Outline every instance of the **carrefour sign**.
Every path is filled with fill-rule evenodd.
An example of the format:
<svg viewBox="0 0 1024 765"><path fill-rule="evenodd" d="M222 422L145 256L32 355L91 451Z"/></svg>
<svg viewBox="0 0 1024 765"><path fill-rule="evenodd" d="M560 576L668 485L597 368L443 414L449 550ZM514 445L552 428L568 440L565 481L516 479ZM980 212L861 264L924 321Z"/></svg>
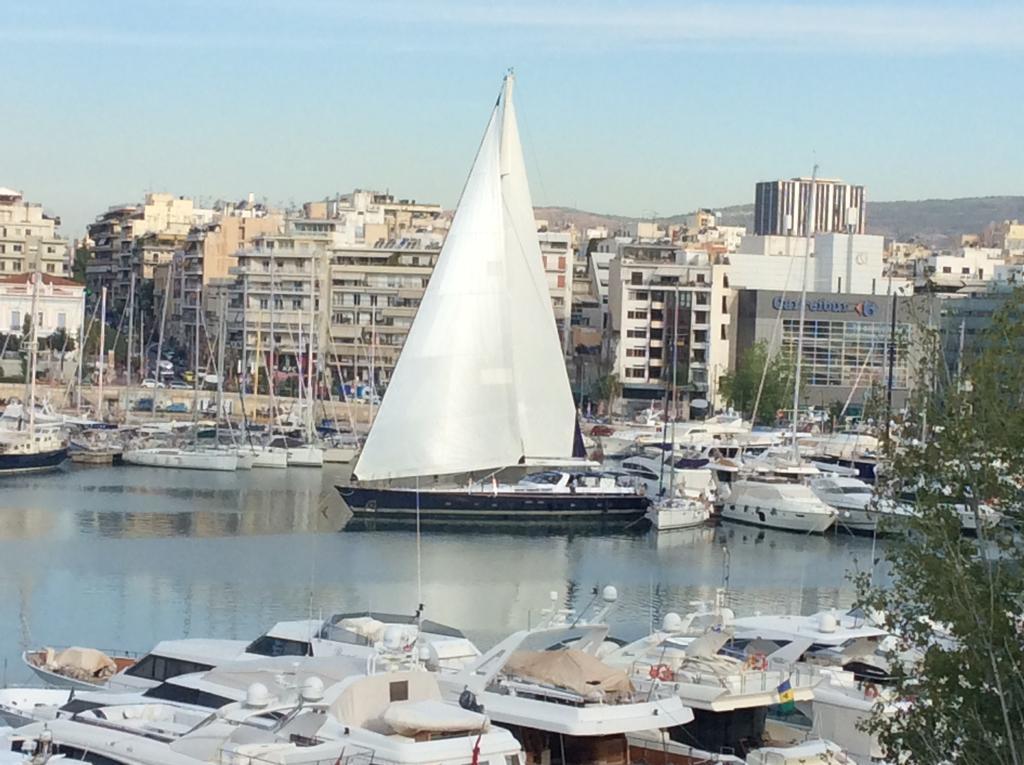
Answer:
<svg viewBox="0 0 1024 765"><path fill-rule="evenodd" d="M874 301L851 302L831 299L813 299L806 302L806 311L810 313L854 313L859 316L866 317L873 317L879 308ZM772 301L772 307L777 310L790 311L796 311L800 309L800 299L785 299L780 296L775 296Z"/></svg>

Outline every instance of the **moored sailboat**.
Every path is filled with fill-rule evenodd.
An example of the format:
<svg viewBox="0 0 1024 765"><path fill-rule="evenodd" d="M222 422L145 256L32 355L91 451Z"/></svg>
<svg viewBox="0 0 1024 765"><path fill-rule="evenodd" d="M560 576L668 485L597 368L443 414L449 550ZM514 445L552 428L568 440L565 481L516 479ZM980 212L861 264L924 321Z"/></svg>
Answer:
<svg viewBox="0 0 1024 765"><path fill-rule="evenodd" d="M512 98L513 76L509 73L491 116L439 258L378 412L354 470L352 485L337 487L356 518L446 518L459 505L461 520L482 520L530 509L536 515L627 524L642 519L648 499L602 476L590 492L576 491L575 480L561 493L539 484L511 486L497 482L496 473L512 466L572 466L576 428L576 413L544 275ZM364 483L405 481L405 488ZM450 477L449 489L434 484L438 476ZM466 475L491 482L477 489Z"/></svg>

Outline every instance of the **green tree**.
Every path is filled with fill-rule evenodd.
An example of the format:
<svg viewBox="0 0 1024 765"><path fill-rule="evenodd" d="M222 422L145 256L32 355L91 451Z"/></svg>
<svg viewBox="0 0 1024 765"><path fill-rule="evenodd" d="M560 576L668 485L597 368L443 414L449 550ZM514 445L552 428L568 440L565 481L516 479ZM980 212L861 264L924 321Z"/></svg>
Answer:
<svg viewBox="0 0 1024 765"><path fill-rule="evenodd" d="M89 263L92 258L92 253L86 248L79 247L75 252L72 270L72 278L76 281L82 283L86 283L86 270Z"/></svg>
<svg viewBox="0 0 1024 765"><path fill-rule="evenodd" d="M737 361L736 369L722 377L720 384L723 395L731 406L747 417L755 416L753 410L757 400L756 421L769 423L775 421L777 411L791 408L795 376L794 363L789 356L777 353L770 358L768 346L764 341L752 345Z"/></svg>
<svg viewBox="0 0 1024 765"><path fill-rule="evenodd" d="M877 734L889 760L914 765L939 762L1020 764L1024 758L1024 553L1017 531L1024 516L1024 369L1019 360L1024 348L1024 292L1017 291L994 317L991 326L980 339L976 355L964 364L967 383L932 393L930 379L917 384L922 394L894 422L887 477L879 486L879 496L893 499L910 491L916 494L916 513L905 522L906 530L887 546L885 556L892 576L889 585L872 587L865 577L858 578L863 602L883 615L884 623L899 639L890 656L897 696L909 701L895 708L878 706L869 727ZM956 503L979 525L977 538L963 538ZM982 522L985 507L996 507L1004 517L1004 524L990 528Z"/></svg>
<svg viewBox="0 0 1024 765"><path fill-rule="evenodd" d="M610 373L599 377L595 382L591 397L601 402L605 402L610 410L615 399L622 395L622 386L616 374Z"/></svg>

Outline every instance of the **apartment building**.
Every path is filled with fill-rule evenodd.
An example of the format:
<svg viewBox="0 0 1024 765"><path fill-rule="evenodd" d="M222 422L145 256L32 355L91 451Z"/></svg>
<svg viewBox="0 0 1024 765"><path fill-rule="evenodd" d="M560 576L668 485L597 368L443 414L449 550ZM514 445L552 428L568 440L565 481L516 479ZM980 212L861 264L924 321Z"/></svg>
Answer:
<svg viewBox="0 0 1024 765"><path fill-rule="evenodd" d="M549 231L543 226L537 234L556 324L565 355L569 355L571 351L571 325L573 302L574 278L574 245L572 231Z"/></svg>
<svg viewBox="0 0 1024 765"><path fill-rule="evenodd" d="M390 379L437 260L443 240L442 232L424 232L394 240L336 247L330 252L330 309L328 315L329 356L328 364L336 379L357 390L364 388L381 391Z"/></svg>
<svg viewBox="0 0 1024 765"><path fill-rule="evenodd" d="M68 276L70 272L67 241L56 234L59 219L46 215L42 205L25 201L21 193L13 189L0 187L0 276L35 271L55 275Z"/></svg>
<svg viewBox="0 0 1024 765"><path fill-rule="evenodd" d="M251 194L248 203L223 206L213 222L193 227L184 241L179 257L175 261L172 282L168 321L173 330L171 334L190 347L194 337L196 314L194 309L211 283L218 280L233 279L232 270L238 263L238 252L250 247L258 238L283 231L284 214L269 211L253 202Z"/></svg>
<svg viewBox="0 0 1024 765"><path fill-rule="evenodd" d="M349 244L364 242L371 244L381 241L396 240L415 233L436 229L447 230L449 218L439 205L419 202L407 199L395 199L393 195L377 191L357 189L350 193L319 201L304 203L302 216L307 219L334 220L339 224L335 229L338 241Z"/></svg>
<svg viewBox="0 0 1024 765"><path fill-rule="evenodd" d="M848 184L836 179L814 179L801 177L788 180L757 182L755 190L754 235L806 236L808 207L813 189L814 199L812 233L825 232L864 234L866 229L866 207L864 187Z"/></svg>
<svg viewBox="0 0 1024 765"><path fill-rule="evenodd" d="M706 253L681 250L669 243L619 242L609 265L609 302L610 368L620 381L627 406L641 409L662 398L672 389L673 371L679 405L677 414L681 417L701 416L708 411L709 370L712 360L712 269Z"/></svg>
<svg viewBox="0 0 1024 765"><path fill-rule="evenodd" d="M181 248L193 226L206 224L213 220L215 211L196 207L193 200L164 193L148 193L141 204L120 205L111 207L88 226L88 235L93 244L92 259L86 270L87 287L94 295L103 287L108 287L108 303L115 309L121 308L128 299L134 273L136 289L141 289L143 282L152 279L155 267L168 262L176 251Z"/></svg>

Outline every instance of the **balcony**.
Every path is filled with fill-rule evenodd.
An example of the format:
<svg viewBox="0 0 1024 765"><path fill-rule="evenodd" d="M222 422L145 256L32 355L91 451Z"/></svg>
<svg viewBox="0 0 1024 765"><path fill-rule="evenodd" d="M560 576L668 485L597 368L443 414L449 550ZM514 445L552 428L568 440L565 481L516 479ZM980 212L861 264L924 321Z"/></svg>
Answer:
<svg viewBox="0 0 1024 765"><path fill-rule="evenodd" d="M651 320L649 325L651 329L662 330L666 327L664 321L659 319L660 320Z"/></svg>

